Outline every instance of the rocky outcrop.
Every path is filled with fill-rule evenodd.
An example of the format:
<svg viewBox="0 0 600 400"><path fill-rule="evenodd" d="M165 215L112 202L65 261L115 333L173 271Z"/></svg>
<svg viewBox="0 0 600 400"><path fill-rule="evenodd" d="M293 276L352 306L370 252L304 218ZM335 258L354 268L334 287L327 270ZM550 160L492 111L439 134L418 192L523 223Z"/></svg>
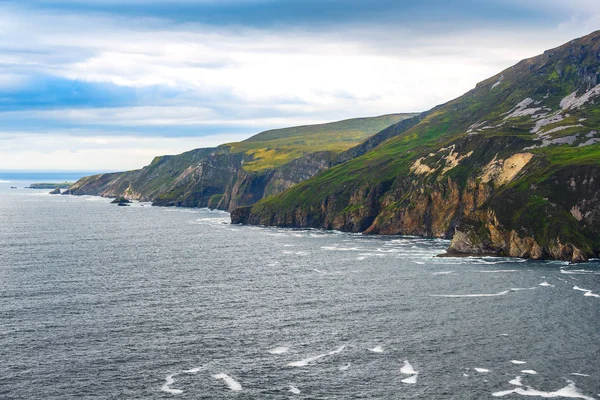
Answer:
<svg viewBox="0 0 600 400"><path fill-rule="evenodd" d="M56 188L49 192L49 194L56 195L58 194L59 195L61 194L61 190L60 187L56 187Z"/></svg>
<svg viewBox="0 0 600 400"><path fill-rule="evenodd" d="M506 229L498 220L492 210L485 213L479 213L463 221L457 227L448 252L450 254L492 254L504 256L538 259L553 259L574 262L586 261L595 254L588 247L580 248L571 243L562 243L559 236L541 244L532 236L523 236L515 230Z"/></svg>

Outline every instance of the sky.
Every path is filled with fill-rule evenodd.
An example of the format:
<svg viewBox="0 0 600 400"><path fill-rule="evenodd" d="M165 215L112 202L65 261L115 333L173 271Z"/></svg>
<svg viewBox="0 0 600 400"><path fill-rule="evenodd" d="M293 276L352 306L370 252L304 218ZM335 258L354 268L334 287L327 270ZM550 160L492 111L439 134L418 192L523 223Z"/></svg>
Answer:
<svg viewBox="0 0 600 400"><path fill-rule="evenodd" d="M595 0L417 0L88 0L3 0L0 4L0 170L45 171L114 171L141 168L157 155L168 154L240 140L267 129L400 112L423 111L457 97L473 88L475 84L520 61L600 28L600 8Z"/></svg>

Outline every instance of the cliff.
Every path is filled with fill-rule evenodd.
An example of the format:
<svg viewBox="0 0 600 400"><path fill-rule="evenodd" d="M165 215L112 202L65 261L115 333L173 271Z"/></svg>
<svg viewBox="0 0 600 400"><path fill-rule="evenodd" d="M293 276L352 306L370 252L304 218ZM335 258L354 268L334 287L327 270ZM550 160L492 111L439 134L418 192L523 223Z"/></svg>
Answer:
<svg viewBox="0 0 600 400"><path fill-rule="evenodd" d="M399 234L452 239L450 253L496 254L541 259L583 261L600 253L600 199L597 187L600 169L600 30L524 61L478 84L473 90L458 98L402 123L404 127L395 134L340 154L341 163L275 196L267 198L251 206L235 209L231 216L233 223L333 229L370 234Z"/></svg>
<svg viewBox="0 0 600 400"><path fill-rule="evenodd" d="M311 125L264 131L242 142L224 144L216 148L198 149L174 156L156 157L151 164L139 170L96 175L80 179L64 194L79 195L95 195L107 197L122 197L132 200L149 201L158 206L208 207L230 210L236 207L253 204L264 197L277 194L333 165L337 155L359 144L389 126L416 114L393 114L376 117L351 119L324 124Z"/></svg>

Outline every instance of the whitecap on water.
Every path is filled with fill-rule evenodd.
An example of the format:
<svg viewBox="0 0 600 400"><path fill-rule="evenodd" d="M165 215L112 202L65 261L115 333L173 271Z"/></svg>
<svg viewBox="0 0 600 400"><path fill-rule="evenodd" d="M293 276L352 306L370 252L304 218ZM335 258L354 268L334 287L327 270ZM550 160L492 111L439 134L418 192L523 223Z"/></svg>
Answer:
<svg viewBox="0 0 600 400"><path fill-rule="evenodd" d="M462 294L440 295L430 295L430 297L444 297L450 298L473 297L491 297L502 296L512 292L528 290L532 290L536 289L536 287L532 287L530 288L511 288L511 289L496 293L486 294Z"/></svg>
<svg viewBox="0 0 600 400"><path fill-rule="evenodd" d="M586 377L590 377L590 375L581 373L571 373L571 375L575 376Z"/></svg>
<svg viewBox="0 0 600 400"><path fill-rule="evenodd" d="M521 272L518 270L478 270L475 272L484 273L506 273L517 272Z"/></svg>
<svg viewBox="0 0 600 400"><path fill-rule="evenodd" d="M338 367L339 371L345 371L349 369L350 365L351 364L349 364L342 366Z"/></svg>
<svg viewBox="0 0 600 400"><path fill-rule="evenodd" d="M415 384L417 383L418 373L415 374L407 378L401 380L402 383L409 384Z"/></svg>
<svg viewBox="0 0 600 400"><path fill-rule="evenodd" d="M290 385L289 393L290 392L294 394L300 394L301 392L297 387Z"/></svg>
<svg viewBox="0 0 600 400"><path fill-rule="evenodd" d="M176 374L170 374L172 375L168 375L165 379L166 383L162 385L161 390L164 392L172 394L179 394L183 393L183 390L172 388L170 387L175 383L174 376L178 375Z"/></svg>
<svg viewBox="0 0 600 400"><path fill-rule="evenodd" d="M521 365L519 364L523 364L527 363L525 361L515 360L511 360L509 361L513 364Z"/></svg>
<svg viewBox="0 0 600 400"><path fill-rule="evenodd" d="M341 352L345 349L346 345L342 345L344 346L341 346L337 349L326 353L311 357L298 361L288 363L287 365L291 367L301 367L306 366L311 363L325 357L337 354Z"/></svg>
<svg viewBox="0 0 600 400"><path fill-rule="evenodd" d="M224 373L218 373L220 374L213 375L213 378L221 380L223 380L230 390L235 391L239 391L243 390L241 384L228 375Z"/></svg>
<svg viewBox="0 0 600 400"><path fill-rule="evenodd" d="M525 388L519 387L514 389L492 393L492 396L497 397L502 397L514 394L518 394L523 396L527 396L547 398L559 398L557 397L590 400L595 400L595 398L582 394L571 380L569 381L567 386L556 391L550 392L537 390L530 387Z"/></svg>
<svg viewBox="0 0 600 400"><path fill-rule="evenodd" d="M546 287L553 287L555 286L545 281L541 283L540 282L539 286Z"/></svg>
<svg viewBox="0 0 600 400"><path fill-rule="evenodd" d="M579 270L566 270L562 269L561 268L560 273L565 274L584 275L600 275L600 273L599 271Z"/></svg>
<svg viewBox="0 0 600 400"><path fill-rule="evenodd" d="M289 349L289 347L282 346L278 346L280 347L277 347L267 351L268 353L277 355L280 354L286 353Z"/></svg>
<svg viewBox="0 0 600 400"><path fill-rule="evenodd" d="M409 362L410 361L405 360L404 363L405 364L401 367L400 372L403 374L417 374L413 367Z"/></svg>
<svg viewBox="0 0 600 400"><path fill-rule="evenodd" d="M521 372L525 374L535 375L538 373L534 370L522 370Z"/></svg>
<svg viewBox="0 0 600 400"><path fill-rule="evenodd" d="M383 346L376 346L376 347L369 349L368 350L372 352L378 353L382 353L384 351L382 347Z"/></svg>
<svg viewBox="0 0 600 400"><path fill-rule="evenodd" d="M490 371L489 369L479 368L474 368L475 371L481 373L486 373Z"/></svg>
<svg viewBox="0 0 600 400"><path fill-rule="evenodd" d="M452 274L455 272L453 271L438 271L440 272L435 272L431 274L438 276L436 275L447 275Z"/></svg>
<svg viewBox="0 0 600 400"><path fill-rule="evenodd" d="M522 386L522 377L520 376L516 376L515 378L509 381L509 385L510 384L518 386Z"/></svg>
<svg viewBox="0 0 600 400"><path fill-rule="evenodd" d="M581 288L577 286L574 286L573 289L575 290L584 292L584 296L589 297L593 297L600 298L600 295L598 294L593 293L591 290Z"/></svg>

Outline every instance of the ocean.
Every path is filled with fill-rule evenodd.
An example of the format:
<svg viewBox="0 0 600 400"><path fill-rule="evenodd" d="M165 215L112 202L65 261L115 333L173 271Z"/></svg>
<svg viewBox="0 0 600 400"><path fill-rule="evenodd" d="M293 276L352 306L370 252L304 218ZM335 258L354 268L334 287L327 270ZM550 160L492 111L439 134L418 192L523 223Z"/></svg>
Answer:
<svg viewBox="0 0 600 400"><path fill-rule="evenodd" d="M600 262L581 264L501 258L437 258L448 245L448 241L394 236L369 236L317 230L268 228L230 225L228 213L203 209L156 208L142 202L121 208L102 198L48 195L48 190L23 189L28 181L0 177L0 399L385 399L600 398Z"/></svg>

